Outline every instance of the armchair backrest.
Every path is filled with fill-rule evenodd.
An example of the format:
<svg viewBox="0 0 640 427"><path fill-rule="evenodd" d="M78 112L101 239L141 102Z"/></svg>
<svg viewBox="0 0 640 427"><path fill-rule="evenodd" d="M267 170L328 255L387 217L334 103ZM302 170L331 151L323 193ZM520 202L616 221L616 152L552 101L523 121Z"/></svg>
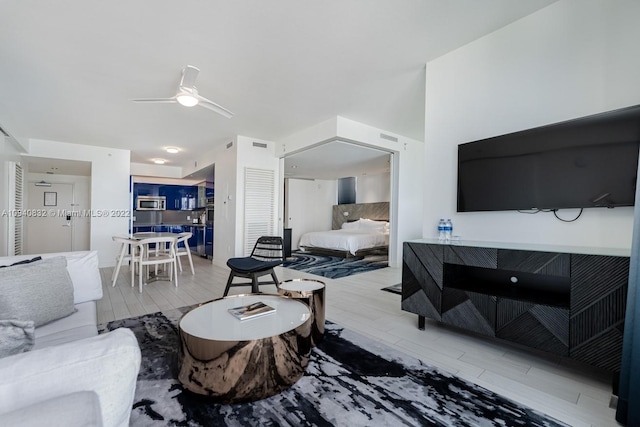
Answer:
<svg viewBox="0 0 640 427"><path fill-rule="evenodd" d="M279 236L262 236L258 238L250 256L252 258L263 261L284 261L283 239Z"/></svg>

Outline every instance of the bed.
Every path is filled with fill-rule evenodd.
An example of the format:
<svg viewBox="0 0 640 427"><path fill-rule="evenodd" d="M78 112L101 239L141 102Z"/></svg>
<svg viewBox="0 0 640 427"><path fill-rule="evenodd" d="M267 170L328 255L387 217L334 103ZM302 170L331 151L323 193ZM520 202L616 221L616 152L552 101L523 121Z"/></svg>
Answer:
<svg viewBox="0 0 640 427"><path fill-rule="evenodd" d="M305 251L330 255L335 255L348 257L383 251L388 252L389 236L389 225L388 221L373 220L365 218L362 218L357 220L343 223L340 229L327 231L321 231L309 232L302 235L299 244L300 249Z"/></svg>

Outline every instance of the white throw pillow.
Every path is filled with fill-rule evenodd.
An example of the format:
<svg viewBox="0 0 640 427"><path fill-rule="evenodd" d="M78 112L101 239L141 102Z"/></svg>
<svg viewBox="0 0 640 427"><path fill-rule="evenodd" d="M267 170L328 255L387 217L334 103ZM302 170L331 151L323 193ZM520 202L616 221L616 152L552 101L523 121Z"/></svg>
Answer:
<svg viewBox="0 0 640 427"><path fill-rule="evenodd" d="M341 227L343 229L350 230L354 230L359 228L360 220L355 220L357 221L347 222L343 223Z"/></svg>
<svg viewBox="0 0 640 427"><path fill-rule="evenodd" d="M365 219L361 218L359 221L360 229L369 231L374 232L384 232L388 224L386 221L377 221L369 219Z"/></svg>
<svg viewBox="0 0 640 427"><path fill-rule="evenodd" d="M101 276L100 278L97 251L83 251L81 252L73 252L64 254L67 260L67 269L73 283L74 289L74 303L77 304L89 301L99 300L103 297Z"/></svg>

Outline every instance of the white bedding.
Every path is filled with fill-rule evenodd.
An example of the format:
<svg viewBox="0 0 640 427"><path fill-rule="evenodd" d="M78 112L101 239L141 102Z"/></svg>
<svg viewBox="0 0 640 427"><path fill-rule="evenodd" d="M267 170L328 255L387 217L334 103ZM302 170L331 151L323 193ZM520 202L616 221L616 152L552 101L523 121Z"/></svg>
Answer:
<svg viewBox="0 0 640 427"><path fill-rule="evenodd" d="M341 229L328 231L310 232L303 234L300 240L299 247L313 247L343 251L347 251L354 255L359 250L382 246L388 246L389 240L389 233L373 230L349 229Z"/></svg>

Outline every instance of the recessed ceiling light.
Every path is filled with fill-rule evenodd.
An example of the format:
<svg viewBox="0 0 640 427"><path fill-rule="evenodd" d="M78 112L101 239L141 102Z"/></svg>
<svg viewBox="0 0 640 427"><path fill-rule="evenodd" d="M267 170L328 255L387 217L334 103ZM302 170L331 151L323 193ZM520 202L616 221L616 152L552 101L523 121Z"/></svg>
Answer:
<svg viewBox="0 0 640 427"><path fill-rule="evenodd" d="M162 159L153 159L153 161L156 165L157 164L161 165L166 163L166 160Z"/></svg>
<svg viewBox="0 0 640 427"><path fill-rule="evenodd" d="M167 153L174 154L178 153L180 150L179 148L175 147L166 147L165 150Z"/></svg>

